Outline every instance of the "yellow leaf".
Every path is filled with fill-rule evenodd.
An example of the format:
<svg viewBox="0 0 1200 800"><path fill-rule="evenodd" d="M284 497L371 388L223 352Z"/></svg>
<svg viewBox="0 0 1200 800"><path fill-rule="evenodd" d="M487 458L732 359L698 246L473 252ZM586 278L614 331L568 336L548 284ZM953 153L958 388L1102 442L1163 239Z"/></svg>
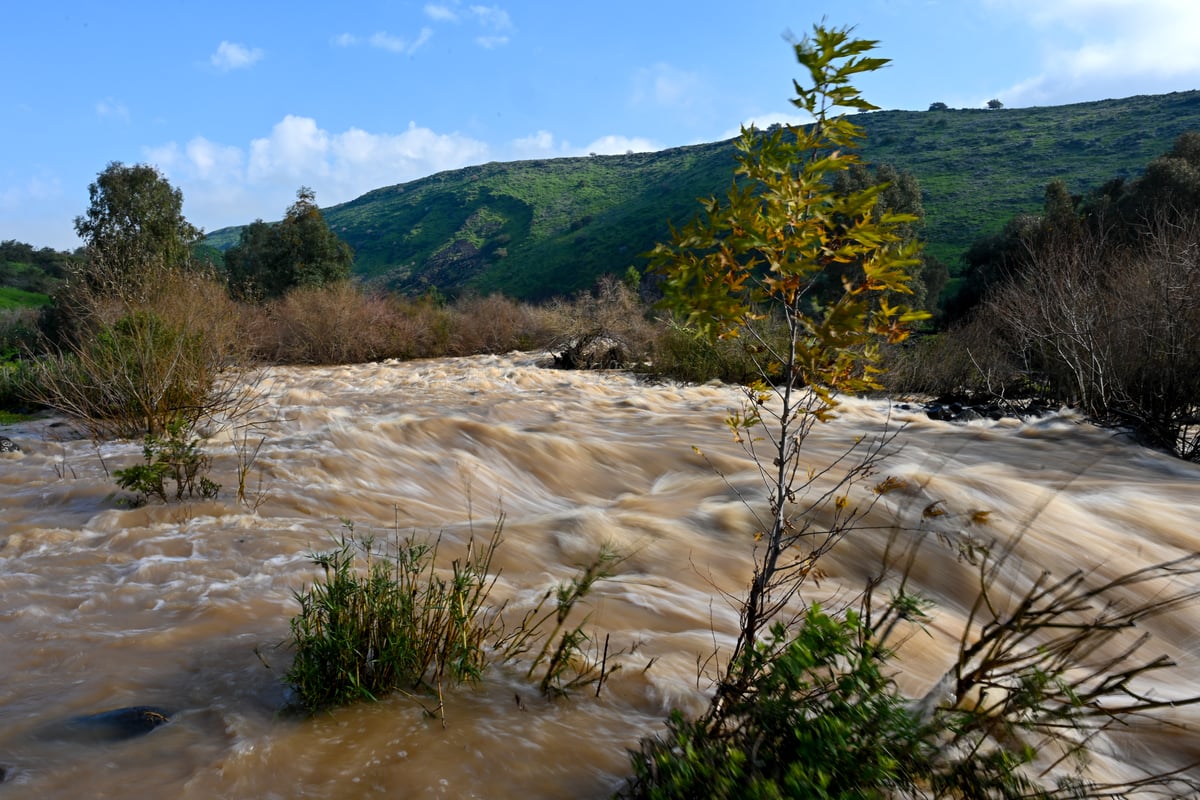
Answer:
<svg viewBox="0 0 1200 800"><path fill-rule="evenodd" d="M907 489L909 485L906 480L890 476L878 484L874 487L874 491L878 494L882 495L893 491Z"/></svg>

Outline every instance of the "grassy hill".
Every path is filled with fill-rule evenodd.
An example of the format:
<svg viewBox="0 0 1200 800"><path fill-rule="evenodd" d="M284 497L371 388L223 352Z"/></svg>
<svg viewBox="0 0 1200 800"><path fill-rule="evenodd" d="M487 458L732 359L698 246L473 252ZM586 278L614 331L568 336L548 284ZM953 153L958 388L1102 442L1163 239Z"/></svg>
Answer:
<svg viewBox="0 0 1200 800"><path fill-rule="evenodd" d="M697 197L723 193L729 186L735 154L729 141L650 153L497 163L450 171L404 184L378 189L349 202L323 210L332 228L356 250L355 272L365 279L411 294L435 287L446 292L472 289L534 299L589 288L602 273L621 273L644 262L640 255L669 234L669 222L683 223L695 213ZM1016 213L1039 211L1046 183L1061 178L1074 193L1084 193L1115 177L1132 177L1169 148L1180 133L1200 129L1200 91L1049 107L987 110L881 111L855 117L869 135L861 155L867 163L888 163L915 174L923 189L928 250L955 269L960 254L979 236L996 232ZM240 229L230 228L211 233L206 243L222 249L235 243Z"/></svg>

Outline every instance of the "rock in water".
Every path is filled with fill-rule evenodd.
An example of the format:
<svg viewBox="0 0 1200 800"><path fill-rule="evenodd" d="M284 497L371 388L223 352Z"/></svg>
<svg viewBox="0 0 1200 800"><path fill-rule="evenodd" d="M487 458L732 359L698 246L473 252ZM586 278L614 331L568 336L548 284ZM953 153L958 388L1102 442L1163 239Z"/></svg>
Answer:
<svg viewBox="0 0 1200 800"><path fill-rule="evenodd" d="M146 734L169 721L172 712L153 706L136 706L115 709L94 714L75 717L68 721L62 731L62 735L55 737L84 741L120 741Z"/></svg>
<svg viewBox="0 0 1200 800"><path fill-rule="evenodd" d="M7 437L0 436L0 453L9 452L21 452L21 448L17 444Z"/></svg>

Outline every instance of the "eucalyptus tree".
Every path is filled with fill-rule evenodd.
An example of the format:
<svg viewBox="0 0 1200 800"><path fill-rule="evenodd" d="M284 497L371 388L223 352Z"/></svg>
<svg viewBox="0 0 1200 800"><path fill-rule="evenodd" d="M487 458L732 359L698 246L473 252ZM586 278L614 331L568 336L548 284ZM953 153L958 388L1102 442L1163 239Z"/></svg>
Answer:
<svg viewBox="0 0 1200 800"><path fill-rule="evenodd" d="M189 262L191 248L201 237L202 231L187 221L183 214L183 196L155 167L143 164L129 166L112 161L89 187L89 205L85 213L75 219L75 230L85 245L85 264L75 277L85 282L87 288L102 295L135 299L166 270L182 267Z"/></svg>

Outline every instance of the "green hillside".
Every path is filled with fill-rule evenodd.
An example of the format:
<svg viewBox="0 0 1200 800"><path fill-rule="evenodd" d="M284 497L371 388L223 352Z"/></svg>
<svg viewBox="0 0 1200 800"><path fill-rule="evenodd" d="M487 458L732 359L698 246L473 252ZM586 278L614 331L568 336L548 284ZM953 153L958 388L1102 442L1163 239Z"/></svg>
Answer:
<svg viewBox="0 0 1200 800"><path fill-rule="evenodd" d="M589 288L604 272L623 274L629 266L642 264L641 254L668 235L668 221L682 223L695 214L697 197L724 193L731 179L734 151L729 141L648 153L497 163L450 171L408 183L379 189L323 211L331 226L356 252L355 271L364 279L411 294L435 287L449 293L467 288L533 299ZM855 117L869 135L861 154L868 163L888 163L914 174L923 188L928 249L955 269L960 254L979 236L997 231L1016 213L1040 210L1045 184L1061 178L1075 194L1088 191L1115 177L1132 177L1186 130L1200 130L1200 91L1051 107L988 110L880 111ZM213 232L206 243L224 249L237 241L238 228Z"/></svg>

